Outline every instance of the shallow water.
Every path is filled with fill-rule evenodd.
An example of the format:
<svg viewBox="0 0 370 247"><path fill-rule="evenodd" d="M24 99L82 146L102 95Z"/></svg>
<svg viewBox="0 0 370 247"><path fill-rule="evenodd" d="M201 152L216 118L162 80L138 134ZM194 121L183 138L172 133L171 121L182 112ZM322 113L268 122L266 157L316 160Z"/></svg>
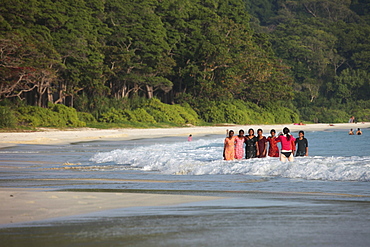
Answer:
<svg viewBox="0 0 370 247"><path fill-rule="evenodd" d="M0 149L0 186L91 191L108 191L180 194L211 195L227 197L223 200L200 202L168 207L149 207L112 210L74 217L67 217L44 221L4 226L0 229L0 240L10 246L67 246L80 245L99 246L103 245L114 246L290 246L366 246L370 241L369 227L370 213L370 129L363 129L363 136L349 136L345 130L305 132L309 143L309 157L300 157L291 163L282 163L276 158L229 161L222 161L223 136L216 135L201 137L194 136L192 142L187 142L185 137L173 137L127 141L87 142L59 146L25 145Z"/></svg>

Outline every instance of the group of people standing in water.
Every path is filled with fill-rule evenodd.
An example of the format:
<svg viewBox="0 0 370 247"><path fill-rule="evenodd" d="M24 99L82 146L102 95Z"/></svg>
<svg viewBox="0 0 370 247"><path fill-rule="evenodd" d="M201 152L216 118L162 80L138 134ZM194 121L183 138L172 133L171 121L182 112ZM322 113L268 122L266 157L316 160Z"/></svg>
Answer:
<svg viewBox="0 0 370 247"><path fill-rule="evenodd" d="M267 156L274 157L280 157L281 162L286 160L293 161L294 159L294 152L296 156L308 156L308 142L304 135L303 131L299 131L299 137L295 138L290 134L290 130L286 127L276 137L276 132L273 128L270 132L270 135L267 139L263 134L262 128L257 130L257 136L255 136L253 129L249 129L247 135L244 135L244 130L239 130L239 135L235 136L233 130L228 131L224 143L224 147L223 156L225 160L243 159L244 156L246 159L255 158L263 158ZM281 153L279 150L278 143L281 142ZM296 150L296 144L298 147Z"/></svg>

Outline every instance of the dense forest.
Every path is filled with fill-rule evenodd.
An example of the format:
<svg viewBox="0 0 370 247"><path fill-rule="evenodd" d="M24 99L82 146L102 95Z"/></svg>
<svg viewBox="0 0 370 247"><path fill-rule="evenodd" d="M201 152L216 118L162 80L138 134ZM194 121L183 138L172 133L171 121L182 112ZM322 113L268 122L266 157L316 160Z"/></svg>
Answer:
<svg viewBox="0 0 370 247"><path fill-rule="evenodd" d="M0 9L0 127L11 127L16 125L45 126L83 126L90 123L171 123L176 125L214 123L235 123L240 124L263 123L288 123L301 121L320 122L344 122L353 114L358 121L370 121L370 3L366 0L299 0L293 1L277 0L74 0L3 0Z"/></svg>

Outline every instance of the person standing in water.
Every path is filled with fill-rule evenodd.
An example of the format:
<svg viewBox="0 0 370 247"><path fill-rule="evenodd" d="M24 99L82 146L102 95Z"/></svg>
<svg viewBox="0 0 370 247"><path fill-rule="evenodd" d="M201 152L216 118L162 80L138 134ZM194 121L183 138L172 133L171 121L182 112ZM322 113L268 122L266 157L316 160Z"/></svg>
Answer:
<svg viewBox="0 0 370 247"><path fill-rule="evenodd" d="M286 127L283 129L283 133L279 133L279 135L276 139L281 141L281 148L280 161L285 162L287 158L290 161L294 161L294 158L292 154L292 142L296 141L295 140L295 138L290 134L290 130Z"/></svg>
<svg viewBox="0 0 370 247"><path fill-rule="evenodd" d="M270 132L271 135L267 138L267 140L269 143L268 156L273 157L279 157L279 149L277 143L280 142L276 137L276 133L275 129L272 129Z"/></svg>
<svg viewBox="0 0 370 247"><path fill-rule="evenodd" d="M356 135L362 135L362 132L359 127L357 131L356 130Z"/></svg>
<svg viewBox="0 0 370 247"><path fill-rule="evenodd" d="M188 140L189 142L192 141L192 135L191 133L188 137Z"/></svg>
<svg viewBox="0 0 370 247"><path fill-rule="evenodd" d="M259 146L255 144L259 141L258 140L257 138L254 134L254 130L253 129L249 129L248 132L248 134L249 135L245 136L245 144L246 142L245 151L246 159L252 158L256 158L259 154L258 147Z"/></svg>
<svg viewBox="0 0 370 247"><path fill-rule="evenodd" d="M235 156L235 140L236 136L234 136L234 131L232 130L230 130L228 134L229 134L228 137L225 138L224 145L224 149L223 154L224 160L233 160Z"/></svg>
<svg viewBox="0 0 370 247"><path fill-rule="evenodd" d="M295 156L308 156L308 142L306 138L304 136L304 131L299 131L299 138L295 140L295 144L297 145L297 151Z"/></svg>
<svg viewBox="0 0 370 247"><path fill-rule="evenodd" d="M244 147L243 147L245 142L244 131L245 130L239 130L239 134L235 139L235 159L242 159L244 156Z"/></svg>
<svg viewBox="0 0 370 247"><path fill-rule="evenodd" d="M349 133L347 134L351 135L354 135L353 129L350 129Z"/></svg>
<svg viewBox="0 0 370 247"><path fill-rule="evenodd" d="M258 129L257 132L258 136L257 137L258 141L258 145L259 155L256 157L261 158L262 158L266 157L267 149L267 140L265 136L263 136L263 131L262 129Z"/></svg>

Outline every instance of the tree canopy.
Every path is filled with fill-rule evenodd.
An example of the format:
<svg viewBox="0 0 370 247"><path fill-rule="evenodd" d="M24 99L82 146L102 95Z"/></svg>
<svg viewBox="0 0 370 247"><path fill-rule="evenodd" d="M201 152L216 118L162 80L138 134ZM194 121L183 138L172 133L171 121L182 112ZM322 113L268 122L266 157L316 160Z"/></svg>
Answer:
<svg viewBox="0 0 370 247"><path fill-rule="evenodd" d="M217 102L240 101L266 107L276 104L290 108L307 120L313 120L313 113L306 110L315 107L340 108L350 114L351 109L360 101L370 108L370 84L367 76L370 72L370 29L369 6L368 1L295 0L291 1L259 0L108 0L101 1L71 0L54 1L47 0L4 0L0 8L0 102L19 100L29 105L48 107L49 102L74 107L79 111L92 112L97 118L121 101L120 106L125 105L131 99L155 97L168 104L189 104L202 116L201 109L207 101Z"/></svg>

